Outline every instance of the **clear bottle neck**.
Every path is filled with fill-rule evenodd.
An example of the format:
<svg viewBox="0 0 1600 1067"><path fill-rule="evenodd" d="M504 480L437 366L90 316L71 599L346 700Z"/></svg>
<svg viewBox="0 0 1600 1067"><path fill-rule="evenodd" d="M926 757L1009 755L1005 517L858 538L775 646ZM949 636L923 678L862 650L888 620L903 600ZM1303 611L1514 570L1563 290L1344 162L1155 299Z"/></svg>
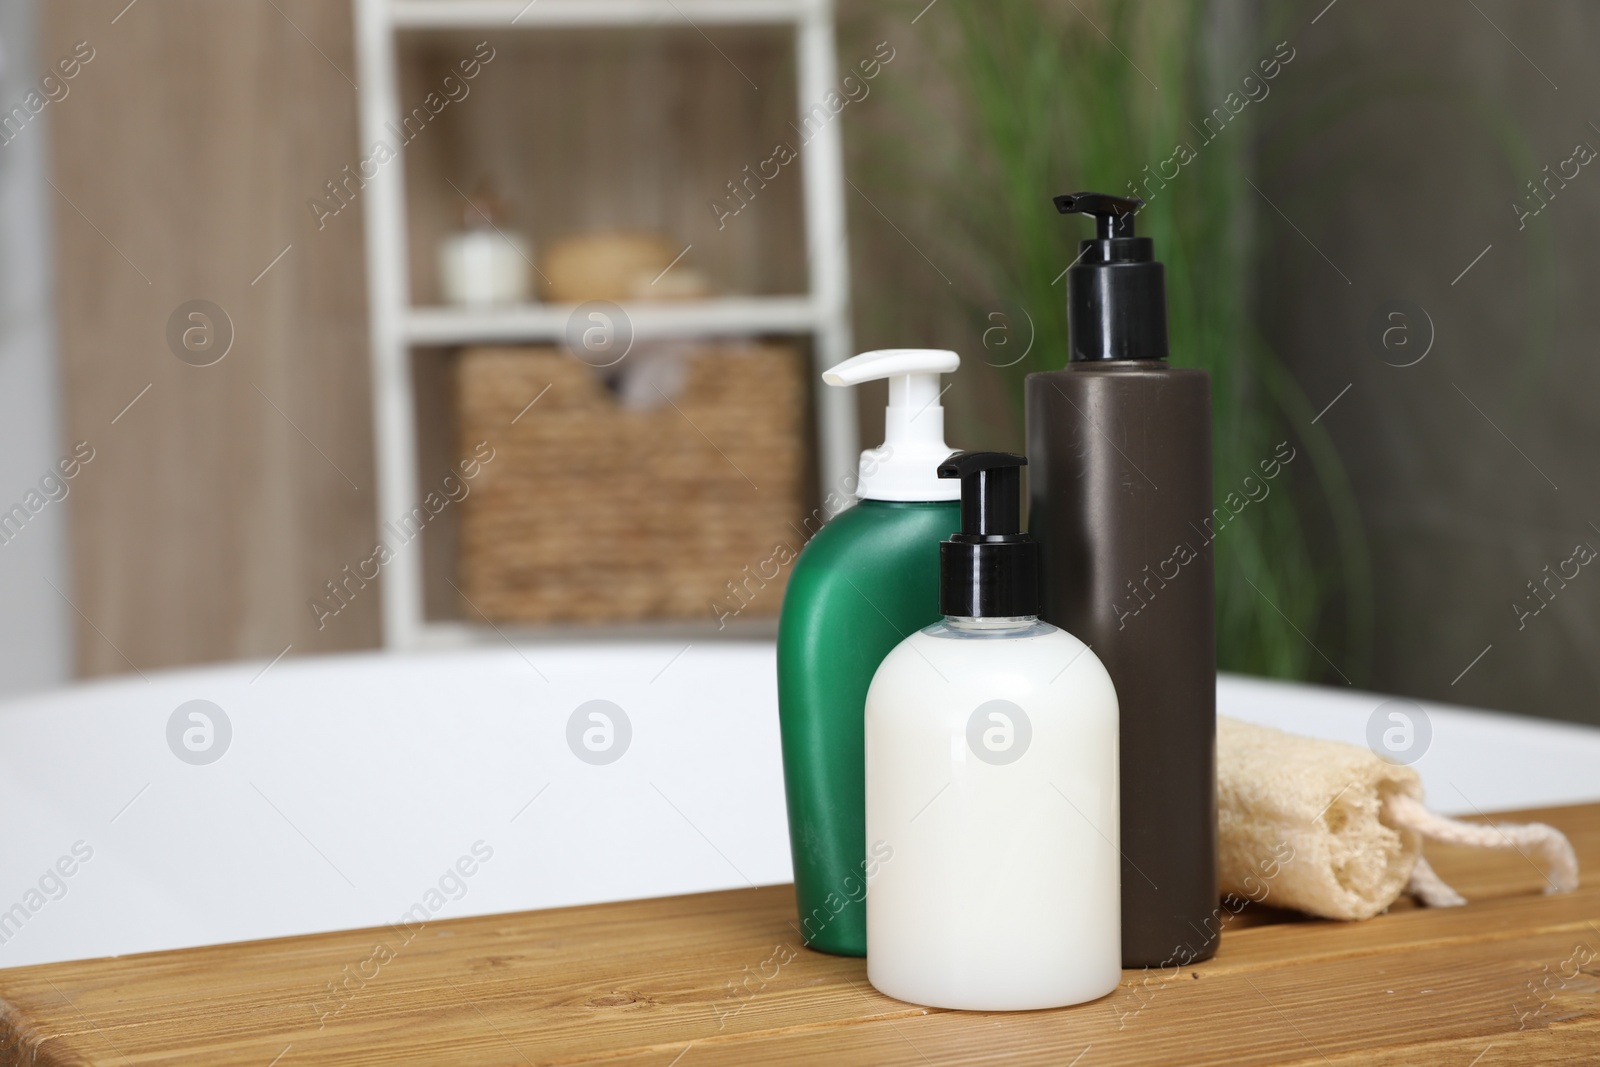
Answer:
<svg viewBox="0 0 1600 1067"><path fill-rule="evenodd" d="M946 615L943 620L946 626L957 632L976 632L989 633L1029 629L1039 622L1037 615L980 617L971 617Z"/></svg>
<svg viewBox="0 0 1600 1067"><path fill-rule="evenodd" d="M957 639L1006 639L1041 636L1056 632L1057 628L1033 615L1028 616L986 617L947 616L921 631L925 635L938 638Z"/></svg>

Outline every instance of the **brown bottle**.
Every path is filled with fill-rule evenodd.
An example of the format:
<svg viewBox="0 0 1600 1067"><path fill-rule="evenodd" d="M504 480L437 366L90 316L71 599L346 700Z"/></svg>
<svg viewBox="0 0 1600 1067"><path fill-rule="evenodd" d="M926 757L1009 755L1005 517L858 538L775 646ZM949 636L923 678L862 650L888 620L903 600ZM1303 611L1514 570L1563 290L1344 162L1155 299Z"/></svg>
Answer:
<svg viewBox="0 0 1600 1067"><path fill-rule="evenodd" d="M1027 452L1030 476L1030 534L1041 543L1042 618L1087 641L1109 672L1120 700L1122 954L1124 967L1185 965L1214 955L1218 939L1215 786L1215 638L1211 479L1210 378L1205 371L1168 365L1164 270L1154 259L1152 241L1133 232L1139 201L1084 192L1055 198L1060 212L1095 215L1098 231L1069 272L1069 363L1064 370L1031 374L1026 381Z"/></svg>

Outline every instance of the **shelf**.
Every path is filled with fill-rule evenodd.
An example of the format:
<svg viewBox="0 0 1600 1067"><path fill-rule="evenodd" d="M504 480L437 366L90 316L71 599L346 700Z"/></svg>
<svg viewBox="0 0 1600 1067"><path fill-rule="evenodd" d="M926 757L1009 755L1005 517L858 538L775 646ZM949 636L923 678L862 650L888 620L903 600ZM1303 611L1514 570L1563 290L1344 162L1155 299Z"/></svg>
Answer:
<svg viewBox="0 0 1600 1067"><path fill-rule="evenodd" d="M580 305L534 303L485 309L445 306L437 273L438 244L461 223L461 183L493 175L537 248L576 233L615 230L669 233L697 251L694 266L715 290L779 295L620 303L636 340L799 338L817 366L831 366L852 355L841 124L817 128L787 179L764 189L761 208L728 234L704 198L754 158L749 147L787 138L796 119L839 85L831 0L354 0L362 144L390 138L407 106L439 88L460 46L486 35L496 43L495 75L474 84L472 106L452 109L364 194L372 361L376 516L380 523L415 506L418 489L448 465L452 430L449 350L471 345L569 344L568 335L600 324L574 317ZM713 620L624 626L496 627L460 617L446 581L456 547L449 522L431 529L421 552L404 553L387 569L382 607L384 644L392 648L555 640L574 634L638 640L710 640L715 637L771 640L776 623L769 619L718 630ZM811 396L815 417L816 485L838 485L854 475L859 452L854 390L816 389Z"/></svg>
<svg viewBox="0 0 1600 1067"><path fill-rule="evenodd" d="M390 15L397 28L513 28L588 27L651 25L663 22L687 22L694 25L796 23L826 7L817 0L389 0Z"/></svg>
<svg viewBox="0 0 1600 1067"><path fill-rule="evenodd" d="M727 298L703 301L639 302L623 305L637 340L747 336L808 333L818 328L819 314L814 301L804 296ZM417 347L489 343L559 342L564 340L577 305L530 304L496 309L480 309L447 307L413 307L404 316L404 339Z"/></svg>

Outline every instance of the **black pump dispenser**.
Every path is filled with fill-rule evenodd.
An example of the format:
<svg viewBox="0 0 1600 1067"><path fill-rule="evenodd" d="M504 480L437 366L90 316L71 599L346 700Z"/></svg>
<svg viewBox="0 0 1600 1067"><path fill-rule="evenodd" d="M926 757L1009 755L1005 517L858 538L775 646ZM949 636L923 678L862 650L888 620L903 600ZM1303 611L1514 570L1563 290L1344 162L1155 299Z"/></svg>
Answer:
<svg viewBox="0 0 1600 1067"><path fill-rule="evenodd" d="M1028 462L1022 455L995 452L956 453L938 467L938 477L961 479L962 530L940 544L941 574L940 611L949 617L1013 617L1037 615L1039 609L1038 544L1020 529L1020 468Z"/></svg>
<svg viewBox="0 0 1600 1067"><path fill-rule="evenodd" d="M1144 201L1089 192L1059 195L1053 199L1059 213L1092 215L1097 219L1097 238L1081 242L1079 260L1068 270L1069 360L1075 362L1100 360L1167 359L1168 352L1164 267L1154 259L1153 240L1135 235L1135 218Z"/></svg>

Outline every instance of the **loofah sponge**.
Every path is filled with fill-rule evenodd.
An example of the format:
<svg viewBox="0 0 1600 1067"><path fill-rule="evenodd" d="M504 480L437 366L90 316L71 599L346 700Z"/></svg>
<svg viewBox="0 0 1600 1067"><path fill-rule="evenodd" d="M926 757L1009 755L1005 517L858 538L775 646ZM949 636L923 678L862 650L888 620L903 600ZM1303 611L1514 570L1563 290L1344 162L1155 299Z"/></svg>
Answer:
<svg viewBox="0 0 1600 1067"><path fill-rule="evenodd" d="M1423 808L1421 779L1412 768L1390 763L1357 746L1296 736L1278 730L1218 717L1219 880L1222 893L1336 919L1366 919L1385 911L1404 890L1435 907L1465 902L1433 873L1422 856L1423 838L1487 847L1519 848L1543 856L1549 872L1548 892L1567 891L1577 886L1576 857L1564 836L1546 825L1496 826L1463 823L1437 816Z"/></svg>

